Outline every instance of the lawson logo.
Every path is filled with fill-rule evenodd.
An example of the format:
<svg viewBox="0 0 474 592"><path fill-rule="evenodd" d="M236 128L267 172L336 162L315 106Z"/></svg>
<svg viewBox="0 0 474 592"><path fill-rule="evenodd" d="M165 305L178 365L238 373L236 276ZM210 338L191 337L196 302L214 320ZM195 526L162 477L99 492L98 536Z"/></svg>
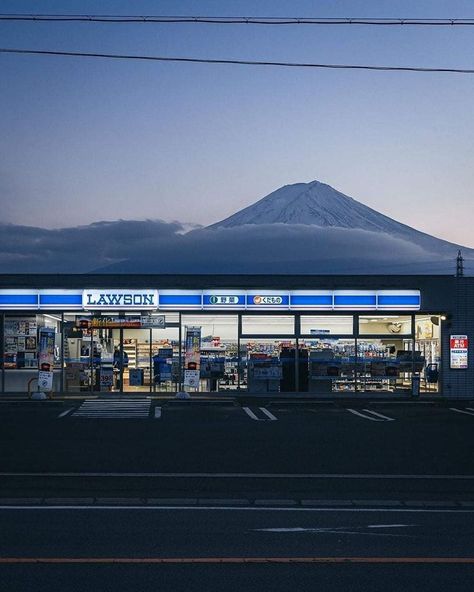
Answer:
<svg viewBox="0 0 474 592"><path fill-rule="evenodd" d="M258 305L281 305L284 299L280 296L273 296L257 295L253 297L253 304Z"/></svg>
<svg viewBox="0 0 474 592"><path fill-rule="evenodd" d="M157 292L148 290L130 290L126 291L118 290L84 290L82 298L82 303L84 308L103 308L107 309L114 308L157 308Z"/></svg>

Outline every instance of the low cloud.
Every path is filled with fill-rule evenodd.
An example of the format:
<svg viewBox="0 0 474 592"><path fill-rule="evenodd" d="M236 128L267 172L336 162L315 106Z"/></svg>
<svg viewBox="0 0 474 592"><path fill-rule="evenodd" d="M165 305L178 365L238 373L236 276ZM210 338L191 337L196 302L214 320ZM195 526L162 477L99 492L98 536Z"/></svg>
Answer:
<svg viewBox="0 0 474 592"><path fill-rule="evenodd" d="M99 222L87 226L50 230L24 226L0 225L0 272L5 273L177 273L261 274L374 273L452 273L455 254L448 258L401 239L386 234L356 229L326 228L311 226L283 224L251 225L216 229L200 228L186 232L190 227L177 222L170 223L159 220L131 221L120 220L112 222Z"/></svg>

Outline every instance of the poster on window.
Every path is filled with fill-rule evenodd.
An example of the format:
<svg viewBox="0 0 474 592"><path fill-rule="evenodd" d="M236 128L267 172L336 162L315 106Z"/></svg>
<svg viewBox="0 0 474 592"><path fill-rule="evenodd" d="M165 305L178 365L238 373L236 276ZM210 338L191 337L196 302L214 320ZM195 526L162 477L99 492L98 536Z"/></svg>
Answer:
<svg viewBox="0 0 474 592"><path fill-rule="evenodd" d="M201 340L201 327L186 327L185 342L185 355L184 378L184 385L186 386L197 387L199 382L200 356Z"/></svg>
<svg viewBox="0 0 474 592"><path fill-rule="evenodd" d="M468 369L468 339L467 335L450 335L450 369Z"/></svg>
<svg viewBox="0 0 474 592"><path fill-rule="evenodd" d="M44 327L39 330L38 345L38 368L39 372L38 377L38 382L40 389L48 390L52 390L53 378L54 358L55 333L54 329Z"/></svg>

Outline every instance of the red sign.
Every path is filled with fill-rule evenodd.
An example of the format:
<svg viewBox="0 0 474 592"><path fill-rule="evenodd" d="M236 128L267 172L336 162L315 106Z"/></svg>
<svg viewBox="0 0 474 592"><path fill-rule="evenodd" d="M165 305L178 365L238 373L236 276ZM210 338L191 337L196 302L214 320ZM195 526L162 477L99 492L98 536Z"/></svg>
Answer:
<svg viewBox="0 0 474 592"><path fill-rule="evenodd" d="M468 347L468 340L467 336L451 336L450 341L450 345L451 349L467 349Z"/></svg>

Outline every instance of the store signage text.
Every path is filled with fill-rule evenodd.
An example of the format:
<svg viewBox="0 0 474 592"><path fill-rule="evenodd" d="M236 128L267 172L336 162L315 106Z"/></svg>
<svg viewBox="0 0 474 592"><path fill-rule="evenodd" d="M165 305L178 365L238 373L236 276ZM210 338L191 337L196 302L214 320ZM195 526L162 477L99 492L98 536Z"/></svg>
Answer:
<svg viewBox="0 0 474 592"><path fill-rule="evenodd" d="M107 316L91 317L81 317L76 320L76 326L83 328L91 328L95 329L104 328L149 328L164 329L166 326L165 315L157 315L155 316L147 315L141 316L128 316L123 318Z"/></svg>
<svg viewBox="0 0 474 592"><path fill-rule="evenodd" d="M281 305L284 299L280 296L262 296L258 295L253 297L253 304L258 305Z"/></svg>
<svg viewBox="0 0 474 592"><path fill-rule="evenodd" d="M123 291L112 291L90 290L83 291L82 303L84 308L102 308L106 309L115 308L157 308L157 291L141 291L137 290Z"/></svg>
<svg viewBox="0 0 474 592"><path fill-rule="evenodd" d="M209 303L212 305L229 305L238 304L239 302L239 297L237 296L212 295L211 295L209 298Z"/></svg>
<svg viewBox="0 0 474 592"><path fill-rule="evenodd" d="M450 335L450 369L468 369L468 339L467 335Z"/></svg>

